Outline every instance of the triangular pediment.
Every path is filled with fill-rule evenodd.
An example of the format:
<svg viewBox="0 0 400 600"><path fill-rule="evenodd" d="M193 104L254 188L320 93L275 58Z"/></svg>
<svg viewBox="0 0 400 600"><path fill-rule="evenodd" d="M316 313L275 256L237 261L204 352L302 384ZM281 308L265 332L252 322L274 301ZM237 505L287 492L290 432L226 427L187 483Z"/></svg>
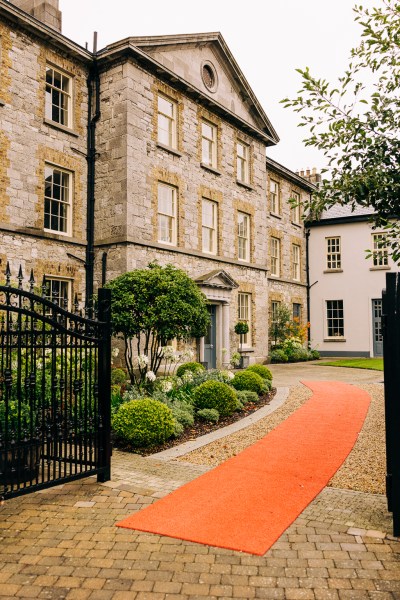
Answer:
<svg viewBox="0 0 400 600"><path fill-rule="evenodd" d="M223 289L231 290L239 287L237 283L233 280L227 272L223 270L215 270L198 277L195 281L198 285L206 287L222 288Z"/></svg>
<svg viewBox="0 0 400 600"><path fill-rule="evenodd" d="M204 34L193 34L143 37L130 37L130 43L172 72L198 90L199 94L218 104L253 128L263 132L268 139L267 145L276 144L279 140L278 136L267 116L239 67L220 33L206 33ZM215 86L207 85L204 76L204 65L210 65L216 76Z"/></svg>

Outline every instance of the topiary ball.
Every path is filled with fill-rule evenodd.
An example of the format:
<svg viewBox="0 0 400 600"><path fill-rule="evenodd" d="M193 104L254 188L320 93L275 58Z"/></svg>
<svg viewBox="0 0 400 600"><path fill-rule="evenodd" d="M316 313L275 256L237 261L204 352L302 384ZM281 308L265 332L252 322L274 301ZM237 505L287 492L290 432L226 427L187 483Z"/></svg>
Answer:
<svg viewBox="0 0 400 600"><path fill-rule="evenodd" d="M182 377L182 376L186 371L190 371L193 373L199 372L200 371L204 371L205 369L203 365L197 362L186 362L188 363L184 363L177 368L176 374L178 377Z"/></svg>
<svg viewBox="0 0 400 600"><path fill-rule="evenodd" d="M262 377L256 373L246 370L240 372L236 374L231 382L231 384L235 389L240 390L248 390L253 391L259 394L263 391L264 381Z"/></svg>
<svg viewBox="0 0 400 600"><path fill-rule="evenodd" d="M209 380L196 387L193 395L195 407L200 410L207 408L210 409L216 409L221 416L227 416L232 414L237 408L237 398L235 390L225 383L214 380Z"/></svg>
<svg viewBox="0 0 400 600"><path fill-rule="evenodd" d="M253 364L246 368L246 371L249 371L255 373L259 375L264 379L268 379L266 380L272 381L272 374L269 368L264 365L260 364Z"/></svg>
<svg viewBox="0 0 400 600"><path fill-rule="evenodd" d="M164 404L156 400L149 398L145 398L138 400L133 400L122 404L114 416L112 422L113 429L117 437L123 441L129 442L136 447L148 446L165 442L174 433L174 420L171 409Z"/></svg>

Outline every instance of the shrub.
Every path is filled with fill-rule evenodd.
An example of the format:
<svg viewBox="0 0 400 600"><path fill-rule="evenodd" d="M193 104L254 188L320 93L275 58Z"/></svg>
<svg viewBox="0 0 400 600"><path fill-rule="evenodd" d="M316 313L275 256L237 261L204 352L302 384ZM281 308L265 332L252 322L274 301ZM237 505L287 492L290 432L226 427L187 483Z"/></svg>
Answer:
<svg viewBox="0 0 400 600"><path fill-rule="evenodd" d="M271 389L272 387L272 383L270 380L264 379L263 382L263 386L261 392L264 394L268 393Z"/></svg>
<svg viewBox="0 0 400 600"><path fill-rule="evenodd" d="M180 436L184 432L184 428L183 424L176 420L174 420L174 429L172 434L173 435L171 436L176 438Z"/></svg>
<svg viewBox="0 0 400 600"><path fill-rule="evenodd" d="M257 393L249 390L238 390L237 393L238 398L243 405L244 405L250 402L255 403L259 402L259 397Z"/></svg>
<svg viewBox="0 0 400 600"><path fill-rule="evenodd" d="M120 405L124 402L123 395L121 392L121 387L118 385L112 385L111 388L111 412L114 413L119 409Z"/></svg>
<svg viewBox="0 0 400 600"><path fill-rule="evenodd" d="M227 416L233 413L237 407L237 398L236 393L230 386L225 383L218 381L209 380L198 386L194 391L194 405L200 410L205 408L216 409L221 416Z"/></svg>
<svg viewBox="0 0 400 600"><path fill-rule="evenodd" d="M297 348L292 351L288 359L294 362L300 362L309 360L309 354L308 350L303 347L299 347L301 348Z"/></svg>
<svg viewBox="0 0 400 600"><path fill-rule="evenodd" d="M269 368L264 365L258 364L253 364L246 368L246 371L250 371L251 372L256 373L262 377L264 379L271 381L272 379L272 374Z"/></svg>
<svg viewBox="0 0 400 600"><path fill-rule="evenodd" d="M174 419L180 423L185 427L192 426L194 422L194 418L193 413L189 410L185 408L180 405L176 406L172 404L171 408Z"/></svg>
<svg viewBox="0 0 400 600"><path fill-rule="evenodd" d="M193 373L195 373L199 371L203 371L205 370L204 366L197 362L187 362L179 366L176 372L176 376L178 377L182 377L182 376L186 371L190 371Z"/></svg>
<svg viewBox="0 0 400 600"><path fill-rule="evenodd" d="M276 349L278 350L272 350L271 354L270 355L271 363L284 363L288 362L288 358L284 351L280 349Z"/></svg>
<svg viewBox="0 0 400 600"><path fill-rule="evenodd" d="M232 386L237 390L249 390L257 393L258 395L262 390L264 381L261 376L256 373L247 370L237 373L231 383Z"/></svg>
<svg viewBox="0 0 400 600"><path fill-rule="evenodd" d="M200 418L206 421L215 423L218 422L219 418L219 414L217 410L215 409L211 409L205 408L198 411L197 414Z"/></svg>
<svg viewBox="0 0 400 600"><path fill-rule="evenodd" d="M313 349L314 350L310 350L309 354L310 356L310 360L316 360L320 358L320 354L317 350Z"/></svg>
<svg viewBox="0 0 400 600"><path fill-rule="evenodd" d="M174 433L174 420L171 409L164 404L150 398L145 398L138 400L133 400L122 404L113 418L112 424L115 433L118 438L132 444L136 447L148 446L165 442Z"/></svg>
<svg viewBox="0 0 400 600"><path fill-rule="evenodd" d="M120 385L125 384L128 378L124 370L119 368L113 368L111 371L111 381L112 385Z"/></svg>

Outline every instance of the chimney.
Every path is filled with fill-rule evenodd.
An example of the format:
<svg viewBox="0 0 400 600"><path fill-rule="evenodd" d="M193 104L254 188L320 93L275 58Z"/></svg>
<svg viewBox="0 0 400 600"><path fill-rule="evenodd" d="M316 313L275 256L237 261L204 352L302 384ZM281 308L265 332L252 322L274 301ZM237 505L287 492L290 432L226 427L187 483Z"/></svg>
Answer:
<svg viewBox="0 0 400 600"><path fill-rule="evenodd" d="M37 19L41 21L50 27L61 33L62 18L62 14L59 8L59 0L10 0L10 3L16 6Z"/></svg>
<svg viewBox="0 0 400 600"><path fill-rule="evenodd" d="M309 169L298 171L295 173L317 186L321 183L322 179L320 173L318 173L316 168L315 167L311 170Z"/></svg>

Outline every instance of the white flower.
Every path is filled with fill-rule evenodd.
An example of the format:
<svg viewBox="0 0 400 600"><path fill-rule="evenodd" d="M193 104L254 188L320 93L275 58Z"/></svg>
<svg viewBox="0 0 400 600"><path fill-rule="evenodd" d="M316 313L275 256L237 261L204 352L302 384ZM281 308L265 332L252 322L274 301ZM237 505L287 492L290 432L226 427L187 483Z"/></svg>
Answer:
<svg viewBox="0 0 400 600"><path fill-rule="evenodd" d="M171 381L166 380L162 381L161 382L160 387L161 385L161 390L166 393L170 391L172 389L173 385Z"/></svg>
<svg viewBox="0 0 400 600"><path fill-rule="evenodd" d="M137 361L139 368L143 368L148 364L149 360L147 356L145 355L140 355L137 357Z"/></svg>
<svg viewBox="0 0 400 600"><path fill-rule="evenodd" d="M194 353L193 350L189 348L182 353L181 357L183 360L188 359L186 360L190 360L194 357Z"/></svg>
<svg viewBox="0 0 400 600"><path fill-rule="evenodd" d="M175 356L175 352L173 347L171 346L166 346L162 348L163 354L164 359L169 360L170 360Z"/></svg>
<svg viewBox="0 0 400 600"><path fill-rule="evenodd" d="M193 374L191 371L187 370L187 372L186 370L182 376L182 381L185 383L191 382L193 379Z"/></svg>
<svg viewBox="0 0 400 600"><path fill-rule="evenodd" d="M232 380L233 379L235 375L230 370L229 372L228 370L227 375L228 380Z"/></svg>
<svg viewBox="0 0 400 600"><path fill-rule="evenodd" d="M152 371L148 371L145 376L150 382L152 382L156 380L156 376L154 372Z"/></svg>
<svg viewBox="0 0 400 600"><path fill-rule="evenodd" d="M112 357L114 358L118 357L120 351L119 348L116 347L112 349Z"/></svg>

